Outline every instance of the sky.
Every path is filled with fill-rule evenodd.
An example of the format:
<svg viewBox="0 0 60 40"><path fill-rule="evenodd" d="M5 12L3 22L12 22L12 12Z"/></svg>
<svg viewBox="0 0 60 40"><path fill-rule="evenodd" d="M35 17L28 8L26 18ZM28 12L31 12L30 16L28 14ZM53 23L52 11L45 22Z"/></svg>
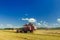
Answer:
<svg viewBox="0 0 60 40"><path fill-rule="evenodd" d="M25 23L32 22L37 24L35 25L41 26L54 27L60 27L60 0L0 0L0 28L9 27L19 27L25 24Z"/></svg>

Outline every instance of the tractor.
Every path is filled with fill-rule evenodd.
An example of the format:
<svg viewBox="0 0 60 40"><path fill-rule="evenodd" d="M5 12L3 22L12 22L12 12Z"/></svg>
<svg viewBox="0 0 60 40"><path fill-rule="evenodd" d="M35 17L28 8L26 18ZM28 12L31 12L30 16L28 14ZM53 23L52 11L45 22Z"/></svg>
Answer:
<svg viewBox="0 0 60 40"><path fill-rule="evenodd" d="M37 28L31 23L27 24L25 24L24 27L20 28L22 29L17 29L17 33L21 32L22 33L32 32L31 33Z"/></svg>

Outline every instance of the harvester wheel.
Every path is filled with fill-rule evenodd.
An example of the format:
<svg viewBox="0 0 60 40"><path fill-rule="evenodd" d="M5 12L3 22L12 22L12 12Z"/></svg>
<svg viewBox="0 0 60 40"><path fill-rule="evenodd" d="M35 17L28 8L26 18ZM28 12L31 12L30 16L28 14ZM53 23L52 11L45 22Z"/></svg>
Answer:
<svg viewBox="0 0 60 40"><path fill-rule="evenodd" d="M23 31L20 31L21 34Z"/></svg>
<svg viewBox="0 0 60 40"><path fill-rule="evenodd" d="M30 30L31 33L33 33L33 30Z"/></svg>
<svg viewBox="0 0 60 40"><path fill-rule="evenodd" d="M24 31L24 33L27 33L27 31Z"/></svg>

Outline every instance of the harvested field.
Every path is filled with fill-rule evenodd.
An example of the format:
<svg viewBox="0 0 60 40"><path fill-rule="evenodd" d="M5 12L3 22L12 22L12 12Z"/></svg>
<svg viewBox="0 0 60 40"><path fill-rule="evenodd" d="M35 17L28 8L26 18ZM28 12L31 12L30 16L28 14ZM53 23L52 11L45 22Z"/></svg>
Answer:
<svg viewBox="0 0 60 40"><path fill-rule="evenodd" d="M0 30L0 40L60 40L60 30L37 30L33 33L16 33L16 31L14 30Z"/></svg>

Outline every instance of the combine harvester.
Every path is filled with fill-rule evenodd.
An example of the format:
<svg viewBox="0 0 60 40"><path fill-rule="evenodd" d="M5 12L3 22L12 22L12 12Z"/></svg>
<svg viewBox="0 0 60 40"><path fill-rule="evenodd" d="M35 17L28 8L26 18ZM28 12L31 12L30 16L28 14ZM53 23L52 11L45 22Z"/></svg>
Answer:
<svg viewBox="0 0 60 40"><path fill-rule="evenodd" d="M25 33L30 32L31 34L34 30L38 29L31 23L27 24L25 24L24 27L20 28L22 29L17 29L16 33L17 32L18 33L22 32L20 33Z"/></svg>

